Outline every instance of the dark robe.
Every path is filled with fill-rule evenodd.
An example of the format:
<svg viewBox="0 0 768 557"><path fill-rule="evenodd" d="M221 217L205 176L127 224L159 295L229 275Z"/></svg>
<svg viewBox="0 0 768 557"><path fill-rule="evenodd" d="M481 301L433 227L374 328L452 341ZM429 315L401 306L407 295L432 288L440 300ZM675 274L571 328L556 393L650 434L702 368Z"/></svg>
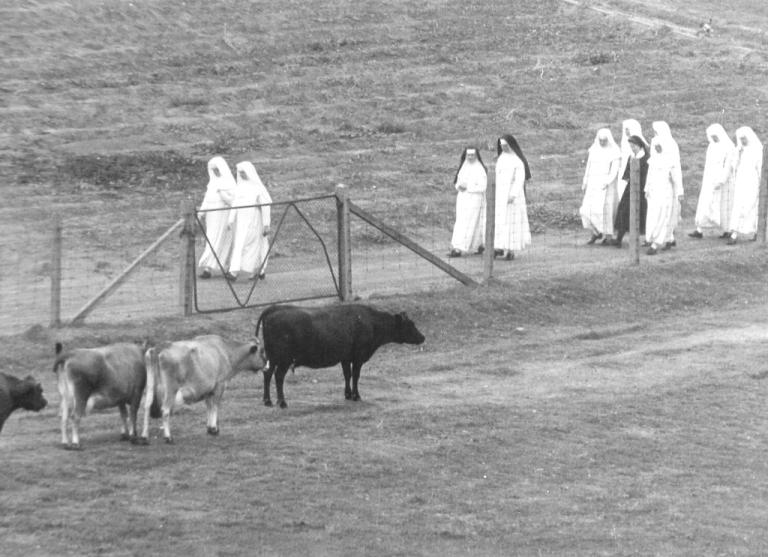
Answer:
<svg viewBox="0 0 768 557"><path fill-rule="evenodd" d="M627 164L622 178L629 183L625 188L619 203L614 223L615 233L623 235L629 231L630 219L630 187L637 187L633 184L630 184L630 159ZM639 234L645 234L645 225L647 210L647 201L644 193L648 168L649 153L645 151L643 156L639 159L640 167L640 211Z"/></svg>

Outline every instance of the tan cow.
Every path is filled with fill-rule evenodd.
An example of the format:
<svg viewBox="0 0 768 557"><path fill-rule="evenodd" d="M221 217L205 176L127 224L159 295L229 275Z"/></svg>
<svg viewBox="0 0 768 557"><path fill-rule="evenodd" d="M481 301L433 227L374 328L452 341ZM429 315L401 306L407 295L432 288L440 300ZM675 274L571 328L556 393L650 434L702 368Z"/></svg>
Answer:
<svg viewBox="0 0 768 557"><path fill-rule="evenodd" d="M217 335L203 335L190 340L183 340L156 346L146 351L145 359L148 372L145 402L144 425L142 430L141 443L148 443L149 410L156 396L161 402L164 438L167 443L173 443L170 427L170 417L174 409L182 405L205 400L207 408L207 433L218 436L218 414L220 402L228 381L241 370L262 371L266 365L257 339L244 343L226 340Z"/></svg>
<svg viewBox="0 0 768 557"><path fill-rule="evenodd" d="M63 446L68 449L80 449L79 426L81 418L95 410L118 406L122 420L122 439L135 441L137 430L137 416L146 381L146 371L143 355L143 347L133 343L118 343L96 348L74 349L63 353L61 344L57 343L55 349L57 354L53 370L57 374L59 391L61 398L61 437ZM71 438L67 433L71 427Z"/></svg>

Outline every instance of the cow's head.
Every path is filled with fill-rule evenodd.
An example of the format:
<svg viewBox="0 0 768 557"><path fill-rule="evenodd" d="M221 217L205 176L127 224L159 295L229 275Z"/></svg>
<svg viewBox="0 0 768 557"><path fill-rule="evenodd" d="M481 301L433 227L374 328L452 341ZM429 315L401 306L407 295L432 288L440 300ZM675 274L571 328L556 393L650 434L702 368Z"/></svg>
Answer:
<svg viewBox="0 0 768 557"><path fill-rule="evenodd" d="M248 354L242 368L257 372L264 370L267 364L263 347L257 338L253 338L251 342Z"/></svg>
<svg viewBox="0 0 768 557"><path fill-rule="evenodd" d="M34 411L41 411L47 404L47 400L44 398L42 386L30 375L21 381L19 388L19 395L16 401L19 406L24 409Z"/></svg>
<svg viewBox="0 0 768 557"><path fill-rule="evenodd" d="M417 344L423 343L425 339L424 335L418 330L412 320L407 315L404 311L395 315L395 326L396 342L400 343Z"/></svg>

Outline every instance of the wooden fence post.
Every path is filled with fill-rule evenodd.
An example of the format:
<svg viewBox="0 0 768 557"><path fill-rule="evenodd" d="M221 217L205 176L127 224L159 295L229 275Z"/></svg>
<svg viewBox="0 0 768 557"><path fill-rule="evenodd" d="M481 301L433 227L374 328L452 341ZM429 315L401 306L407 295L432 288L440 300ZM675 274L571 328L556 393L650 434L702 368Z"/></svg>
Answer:
<svg viewBox="0 0 768 557"><path fill-rule="evenodd" d="M61 324L61 290L62 268L62 222L60 217L56 215L53 222L52 254L50 275L51 285L50 327L59 327Z"/></svg>
<svg viewBox="0 0 768 557"><path fill-rule="evenodd" d="M182 315L187 316L192 314L194 310L195 239L197 226L194 201L188 199L182 201L181 208L182 218L184 222L180 235L179 270L180 274L179 287L179 302Z"/></svg>
<svg viewBox="0 0 768 557"><path fill-rule="evenodd" d="M767 237L767 227L766 218L768 218L768 144L763 149L763 162L759 193L758 220L758 224L757 237L760 243L766 243Z"/></svg>
<svg viewBox="0 0 768 557"><path fill-rule="evenodd" d="M494 247L495 231L495 173L492 172L488 177L485 199L486 208L485 223L485 235L484 242L485 250L483 256L483 282L486 283L492 278L495 246Z"/></svg>
<svg viewBox="0 0 768 557"><path fill-rule="evenodd" d="M629 182L626 187L629 188L630 206L629 239L629 244L630 262L635 265L639 265L639 246L640 212L641 203L640 194L640 164L638 159L634 157L630 157L630 177Z"/></svg>
<svg viewBox="0 0 768 557"><path fill-rule="evenodd" d="M340 296L343 302L352 299L351 248L349 196L347 187L343 184L338 184L335 192L337 203L337 224L338 250L339 282Z"/></svg>

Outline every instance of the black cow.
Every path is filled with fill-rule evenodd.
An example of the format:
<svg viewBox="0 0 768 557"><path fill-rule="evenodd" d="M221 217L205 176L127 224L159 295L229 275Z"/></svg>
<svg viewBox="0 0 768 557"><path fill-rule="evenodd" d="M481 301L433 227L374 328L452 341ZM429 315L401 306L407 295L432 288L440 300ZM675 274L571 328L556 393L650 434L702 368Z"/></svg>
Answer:
<svg viewBox="0 0 768 557"><path fill-rule="evenodd" d="M4 373L0 373L0 432L4 423L11 413L20 408L37 412L43 409L48 404L43 395L43 390L40 384L30 375L23 379Z"/></svg>
<svg viewBox="0 0 768 557"><path fill-rule="evenodd" d="M420 344L426 339L405 313L392 314L360 304L349 304L314 308L309 308L286 305L273 305L266 309L259 318L256 328L256 337L263 323L263 334L264 348L268 366L264 371L264 404L271 407L270 388L271 376L275 375L278 404L283 408L287 406L283 395L283 382L288 369L294 366L304 366L312 368L331 367L341 362L345 381L345 399L360 400L358 382L362 365L369 360L379 347L392 342L414 344Z"/></svg>

